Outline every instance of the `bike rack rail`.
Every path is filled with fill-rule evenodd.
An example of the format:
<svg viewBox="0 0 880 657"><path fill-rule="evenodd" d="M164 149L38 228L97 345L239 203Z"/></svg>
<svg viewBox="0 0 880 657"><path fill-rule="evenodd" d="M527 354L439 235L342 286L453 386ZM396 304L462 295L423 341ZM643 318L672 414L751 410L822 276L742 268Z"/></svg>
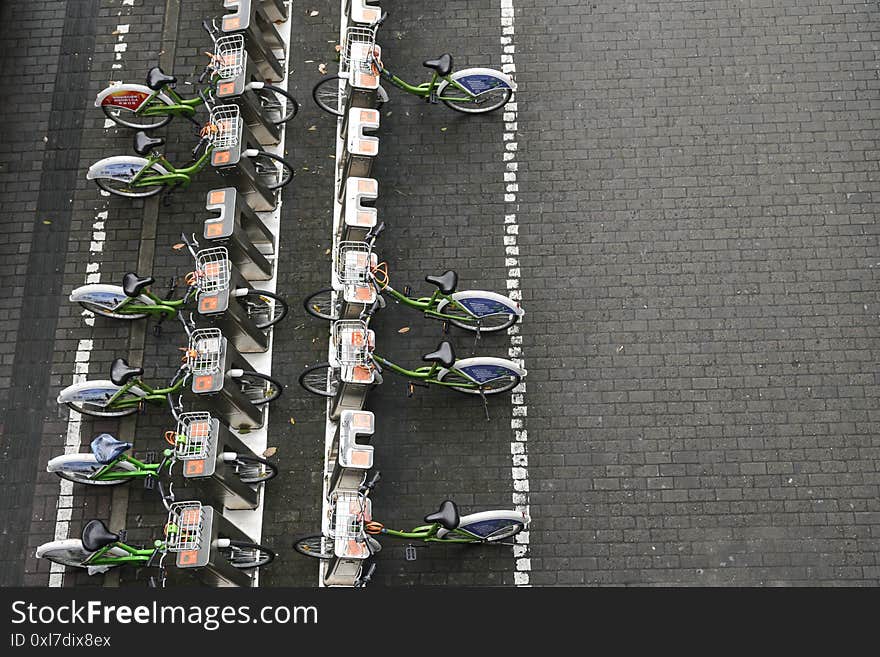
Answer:
<svg viewBox="0 0 880 657"><path fill-rule="evenodd" d="M277 19L270 18L270 14L277 14L277 10L271 6L275 3L264 0L224 0L224 9L233 10L222 17L221 27L224 34L243 33L245 37L246 48L259 73L266 81L280 81L284 79L285 44L272 22Z"/></svg>
<svg viewBox="0 0 880 657"><path fill-rule="evenodd" d="M341 229L341 234L336 238L342 241L363 241L370 230L377 225L377 208L365 205L366 202L374 202L378 197L378 182L375 178L350 177L345 180L345 188L341 203L341 221L336 222Z"/></svg>
<svg viewBox="0 0 880 657"><path fill-rule="evenodd" d="M177 458L183 462L182 467L183 476L203 497L211 501L221 508L240 510L245 509L256 509L259 504L262 486L244 484L223 459L224 452L256 456L241 440L207 412L192 412L180 414L178 422L178 434L185 434L189 439L183 444L187 454ZM191 447L186 446L194 438L195 445Z"/></svg>
<svg viewBox="0 0 880 657"><path fill-rule="evenodd" d="M357 491L359 486L365 481L366 473L373 467L374 447L368 443L375 430L375 417L372 412L346 410L341 413L331 445L325 461L331 468L325 472L328 488L332 492L344 490Z"/></svg>
<svg viewBox="0 0 880 657"><path fill-rule="evenodd" d="M247 431L264 426L264 414L262 408L254 405L244 394L235 382L229 381L228 372L234 369L255 371L251 365L231 343L223 336L221 331L215 328L195 330L193 340L202 340L205 345L204 349L210 353L210 357L203 358L193 367L192 380L189 388L184 391L184 399L195 404L197 408L210 412L212 416L220 419L229 427L238 431Z"/></svg>
<svg viewBox="0 0 880 657"><path fill-rule="evenodd" d="M206 200L206 210L220 212L217 216L205 220L203 236L214 244L225 246L229 254L229 258L237 270L249 281L271 280L274 270L274 262L268 258L274 255L274 235L254 210L244 202L243 198L233 186L209 191Z"/></svg>
<svg viewBox="0 0 880 657"><path fill-rule="evenodd" d="M268 333L259 328L235 295L236 290L249 288L249 285L228 259L228 253L225 247L214 247L197 252L197 262L205 257L211 257L214 269L223 271L223 281L206 287L200 284L197 299L197 307L200 323L220 329L223 335L242 353L261 353L268 350L270 339Z"/></svg>
<svg viewBox="0 0 880 657"><path fill-rule="evenodd" d="M354 177L367 178L371 177L372 166L379 151L379 138L364 133L369 130L373 131L378 129L380 125L380 115L378 110L362 108L351 108L347 114L343 129L345 136L345 145L339 165L343 179ZM340 186L339 195L344 192L346 186Z"/></svg>
<svg viewBox="0 0 880 657"><path fill-rule="evenodd" d="M256 211L272 211L277 203L277 194L268 188L256 170L252 161L244 153L249 150L261 150L260 145L249 128L240 118L240 110L236 104L215 107L211 114L213 125L215 113L219 115L220 133L213 138L214 149L211 155L211 164L222 176L226 177L245 199L249 206Z"/></svg>

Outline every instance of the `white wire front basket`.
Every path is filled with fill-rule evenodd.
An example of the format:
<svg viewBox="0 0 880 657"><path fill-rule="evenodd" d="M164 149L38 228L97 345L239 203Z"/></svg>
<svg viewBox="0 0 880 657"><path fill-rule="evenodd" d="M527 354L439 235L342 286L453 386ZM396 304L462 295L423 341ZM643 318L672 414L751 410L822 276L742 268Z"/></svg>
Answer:
<svg viewBox="0 0 880 657"><path fill-rule="evenodd" d="M372 260L371 248L368 243L355 241L341 241L338 246L336 262L336 272L339 282L343 285L350 285L363 286L369 284Z"/></svg>
<svg viewBox="0 0 880 657"><path fill-rule="evenodd" d="M328 527L329 537L334 539L357 540L364 536L364 523L370 520L369 508L370 504L369 499L354 491L343 491L335 494L330 506L330 521Z"/></svg>
<svg viewBox="0 0 880 657"><path fill-rule="evenodd" d="M175 447L176 457L181 460L191 460L205 458L208 453L212 443L212 416L206 412L187 412L179 415L176 434Z"/></svg>
<svg viewBox="0 0 880 657"><path fill-rule="evenodd" d="M373 332L368 329L365 322L358 320L340 320L335 322L332 328L332 338L334 342L336 360L343 366L367 365L370 361L369 353L373 345Z"/></svg>
<svg viewBox="0 0 880 657"><path fill-rule="evenodd" d="M188 363L190 371L195 375L203 375L214 374L219 370L223 336L219 328L204 328L192 331L188 352Z"/></svg>
<svg viewBox="0 0 880 657"><path fill-rule="evenodd" d="M168 518L165 528L165 545L168 551L176 552L199 549L202 524L202 504L197 501L176 502L170 506Z"/></svg>
<svg viewBox="0 0 880 657"><path fill-rule="evenodd" d="M360 72L369 74L373 72L373 58L376 36L376 28L352 26L346 30L345 42L341 51L340 68L340 73Z"/></svg>
<svg viewBox="0 0 880 657"><path fill-rule="evenodd" d="M237 145L239 137L241 123L239 106L230 104L230 105L215 106L211 111L210 116L210 122L213 127L210 136L211 141L215 149L229 148Z"/></svg>
<svg viewBox="0 0 880 657"><path fill-rule="evenodd" d="M231 266L228 255L227 247L214 247L207 249L203 249L196 253L196 261L195 284L199 291L204 294L212 294L229 288Z"/></svg>
<svg viewBox="0 0 880 657"><path fill-rule="evenodd" d="M244 34L234 34L221 37L216 40L214 58L214 68L218 76L224 79L233 78L241 74L244 68L245 54Z"/></svg>

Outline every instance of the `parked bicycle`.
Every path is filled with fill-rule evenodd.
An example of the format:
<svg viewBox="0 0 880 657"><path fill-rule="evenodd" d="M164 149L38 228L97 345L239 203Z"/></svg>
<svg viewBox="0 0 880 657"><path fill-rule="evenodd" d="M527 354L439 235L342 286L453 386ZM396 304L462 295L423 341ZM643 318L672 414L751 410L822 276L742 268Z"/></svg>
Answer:
<svg viewBox="0 0 880 657"><path fill-rule="evenodd" d="M168 553L199 549L201 540L202 518L202 505L197 502L181 502L170 505L168 520L164 527L164 538L153 542L152 547L139 548L126 543L126 532L112 533L101 520L91 520L84 526L81 538L54 541L40 545L36 551L37 558L46 559L64 566L87 569L93 574L126 565L163 567L164 560ZM271 549L256 543L218 537L212 546L224 556L231 566L242 570L262 567L272 562L276 555Z"/></svg>
<svg viewBox="0 0 880 657"><path fill-rule="evenodd" d="M318 534L303 537L296 540L292 546L301 555L321 559L329 559L334 556L335 542L338 537L364 544L371 555L379 552L383 546L373 537L382 536L427 543L461 544L490 544L513 545L508 541L529 526L530 518L522 512L506 510L492 510L461 516L457 505L452 500L444 500L437 512L424 516L424 524L407 531L391 529L372 519L366 498L381 477L376 473L371 480L359 487L356 499L359 509L352 515L346 511L343 524L337 516L337 504L330 504L329 536ZM408 545L406 555L408 560L415 560L415 546ZM368 574L372 577L372 568Z"/></svg>
<svg viewBox="0 0 880 657"><path fill-rule="evenodd" d="M192 330L185 320L184 325L190 338L188 348L183 349L182 363L166 387L153 387L140 378L144 371L142 367L131 367L124 358L116 358L111 365L110 380L89 380L71 385L60 392L57 401L80 413L95 417L120 417L134 414L149 404L156 405L168 404L176 418L181 407L179 397L194 370L205 371L210 367L219 367L220 339L217 329ZM253 371L232 369L224 373L226 377L238 384L242 393L255 405L270 403L280 397L283 387L277 380L268 375Z"/></svg>
<svg viewBox="0 0 880 657"><path fill-rule="evenodd" d="M234 78L242 73L246 55L243 35L236 34L219 37L204 21L204 26L214 42L214 53L205 53L210 59L198 80L200 86L195 96L187 99L176 92L177 78L164 73L160 67L151 67L146 77L146 86L138 84L125 84L109 86L96 96L95 106L101 108L107 118L124 127L147 131L166 126L174 117L182 117L193 121L198 108L205 104L207 96L215 92L222 81ZM260 81L248 81L244 90L253 92L260 103L261 114L272 124L278 125L288 122L297 114L299 106L294 97L282 88Z"/></svg>
<svg viewBox="0 0 880 657"><path fill-rule="evenodd" d="M457 291L458 274L450 269L437 276L429 275L424 279L437 288L430 297L415 297L407 284L401 292L391 286L387 262L373 263L373 249L376 239L386 228L383 222L368 233L364 242L341 242L337 262L338 277L345 282L361 286L371 286L380 294L386 293L398 303L422 312L425 317L479 333L503 331L513 325L525 314L519 304L508 297L492 292L480 290ZM311 294L302 302L307 313L319 319L333 321L339 318L343 300L341 294L334 292L333 288L325 288Z"/></svg>
<svg viewBox="0 0 880 657"><path fill-rule="evenodd" d="M55 457L48 462L46 470L74 483L95 486L113 486L128 483L134 480L159 480L164 471L169 476L176 461L205 457L200 453L204 437L178 431L166 432L165 439L173 447L163 450L161 462L148 463L135 458L127 453L132 447L131 443L120 441L109 434L102 433L90 442L91 453L67 454ZM223 452L220 458L243 483L253 485L269 481L277 475L277 467L265 459L251 455Z"/></svg>
<svg viewBox="0 0 880 657"><path fill-rule="evenodd" d="M430 80L417 85L409 84L386 68L380 58L380 50L376 45L376 32L386 17L386 13L371 27L349 27L345 42L340 48L340 73L326 75L317 82L312 91L313 98L320 108L333 115L343 116L345 80L349 80L352 72L359 70L369 75L378 76L405 92L435 104L439 101L456 111L473 114L492 112L504 106L511 98L516 88L514 81L506 74L490 68L471 68L453 72L453 57L448 52L436 59L424 61L423 66L433 71ZM383 102L387 97L381 88Z"/></svg>
<svg viewBox="0 0 880 657"><path fill-rule="evenodd" d="M197 251L198 243L182 234L183 243L189 250L195 262L195 270L187 274L184 279L188 286L183 296L177 299L172 298L176 287L176 280L171 278L165 298L160 298L148 288L156 281L153 277L141 277L132 272L124 274L121 286L102 284L88 284L74 289L69 296L70 301L79 303L84 309L106 318L131 321L151 317L158 317L160 323L166 319L177 317L180 310L201 293L211 293L230 288L228 251L224 246ZM238 287L230 292L230 296L238 300L259 329L267 330L282 320L288 314L288 305L282 297L274 293L250 287Z"/></svg>
<svg viewBox="0 0 880 657"><path fill-rule="evenodd" d="M307 368L299 377L299 383L305 390L319 396L334 397L338 391L342 367L349 368L352 379L382 384L381 374L385 367L409 380L409 394L413 394L413 385L423 386L434 385L449 388L467 394L486 396L512 391L528 372L510 360L491 357L475 357L457 360L451 342L441 341L436 350L422 356L422 360L431 365L407 369L373 352L370 333L365 327L362 332L357 328L349 333L335 329L346 322L338 322L334 326L334 339L337 343L336 354L345 353L348 360L342 363L323 362ZM358 343L354 348L340 342L353 339Z"/></svg>
<svg viewBox="0 0 880 657"><path fill-rule="evenodd" d="M238 107L234 105L214 106L211 112L211 119L201 131L201 138L192 152L193 160L186 166L177 169L158 149L165 143L164 139L151 137L141 130L134 134L134 150L139 155L148 157L118 156L105 158L89 167L86 178L94 181L99 188L111 194L128 198L145 198L153 196L165 189L187 188L193 177L207 165L216 149L230 148L238 143L241 121ZM259 149L247 149L242 152L242 156L250 159L258 176L269 190L282 188L292 180L293 173L292 166L280 156Z"/></svg>

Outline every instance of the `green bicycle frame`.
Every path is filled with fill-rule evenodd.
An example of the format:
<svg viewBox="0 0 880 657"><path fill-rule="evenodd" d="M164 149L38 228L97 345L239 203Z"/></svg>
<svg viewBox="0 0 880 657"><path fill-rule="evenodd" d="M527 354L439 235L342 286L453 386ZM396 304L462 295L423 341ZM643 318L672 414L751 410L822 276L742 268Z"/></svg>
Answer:
<svg viewBox="0 0 880 657"><path fill-rule="evenodd" d="M161 299L150 291L146 290L142 293L155 302L155 305L149 305L137 303L137 298L128 297L112 312L121 312L129 314L136 314L145 313L153 315L164 315L168 318L172 318L176 317L181 307L188 301L189 293L180 299L174 300Z"/></svg>
<svg viewBox="0 0 880 657"><path fill-rule="evenodd" d="M418 526L409 532L390 529L383 527L379 534L399 538L410 540L419 540L425 542L456 543L464 544L482 542L478 539L458 529L450 531L446 536L454 534L458 534L461 538L438 538L437 534L441 526L437 524Z"/></svg>
<svg viewBox="0 0 880 657"><path fill-rule="evenodd" d="M184 386L188 377L184 375L171 386L163 388L153 388L139 379L130 381L120 388L108 401L106 405L108 408L123 409L138 406L143 402L158 403L164 403L169 395L179 392ZM135 385L147 393L146 396L141 396L133 395L127 398L125 396Z"/></svg>
<svg viewBox="0 0 880 657"><path fill-rule="evenodd" d="M147 563L153 556L164 544L160 541L156 541L153 548L149 549L139 549L118 541L103 547L91 555L83 563L83 565L92 566L114 566L132 563ZM128 553L124 556L120 556L108 554L113 548L118 548Z"/></svg>
<svg viewBox="0 0 880 657"><path fill-rule="evenodd" d="M412 85L403 80L392 73L383 66L374 60L378 67L381 76L393 85L408 93L424 98L429 98L441 81L447 81L451 85L461 90L469 96L474 97L472 93L452 78L450 74L442 77L438 73L434 72L430 81L417 85ZM444 100L461 101L461 97L449 98L443 98L441 95L437 100Z"/></svg>
<svg viewBox="0 0 880 657"><path fill-rule="evenodd" d="M479 388L478 383L473 383L469 386L465 386L462 381L450 382L446 382L436 379L435 376L440 367L437 363L433 363L429 366L424 366L411 370L402 367L375 354L371 357L382 367L388 367L393 371L405 377L436 385L448 387L471 387L475 389ZM470 378L452 367L450 371L458 373L461 377Z"/></svg>
<svg viewBox="0 0 880 657"><path fill-rule="evenodd" d="M162 90L174 101L175 105L167 105L164 103L154 103L152 102L159 93L159 90L154 91L152 95L142 104L140 109L135 113L144 116L162 116L170 114L177 116L182 116L187 118L195 116L197 106L198 107L205 103L200 96L188 99L184 99L171 88L166 86Z"/></svg>
<svg viewBox="0 0 880 657"><path fill-rule="evenodd" d="M128 455L123 455L113 461L105 466L90 478L99 481L111 481L150 477L157 477L167 461L171 454L171 450L166 450L162 453L164 457L162 461L158 463L145 463L135 458ZM119 462L128 462L135 466L136 470L112 470Z"/></svg>
<svg viewBox="0 0 880 657"><path fill-rule="evenodd" d="M157 185L181 185L184 189L190 184L192 176L205 167L209 160L214 147L209 144L202 155L190 166L178 169L173 166L163 155L151 154L145 166L135 174L130 183L133 187L149 187ZM152 164L160 164L168 170L167 174L158 174L148 173Z"/></svg>
<svg viewBox="0 0 880 657"><path fill-rule="evenodd" d="M381 292L387 291L389 295L399 302L415 309L420 310L426 315L430 317L446 320L465 321L470 318L465 317L448 315L435 310L438 304L444 300L448 301L453 308L459 308L467 312L467 310L451 297L443 294L438 289L433 293L431 297L423 297L415 298L409 297L389 285L383 287L377 286ZM474 323L476 323L476 318L473 319Z"/></svg>

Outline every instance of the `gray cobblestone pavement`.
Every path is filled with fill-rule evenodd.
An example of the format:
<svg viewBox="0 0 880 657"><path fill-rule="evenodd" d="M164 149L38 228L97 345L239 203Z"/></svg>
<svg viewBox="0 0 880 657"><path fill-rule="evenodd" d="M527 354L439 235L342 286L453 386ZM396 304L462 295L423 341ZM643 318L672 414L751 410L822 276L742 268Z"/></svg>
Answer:
<svg viewBox="0 0 880 657"><path fill-rule="evenodd" d="M514 0L518 114L518 215L521 270L531 515L530 574L533 585L876 585L880 576L880 446L877 429L877 164L878 17L875 5L826 0L722 0L627 3ZM103 379L113 357L126 354L131 330L99 320L90 328L64 299L98 257L102 282L114 282L137 262L145 204L105 198L83 176L91 161L129 150L129 134L106 129L91 99L110 79L138 81L159 58L166 3L116 0L36 1L0 7L3 94L9 100L0 146L1 270L9 294L0 304L0 400L6 412L0 428L0 481L8 486L1 504L0 583L46 586L48 566L33 559L34 547L54 536L58 482L43 471L46 460L64 449L68 413L55 405L56 392L71 381L78 340L93 338L89 376ZM261 576L263 586L316 584L316 565L292 554L291 541L318 528L323 405L300 390L295 381L303 366L326 358L326 327L304 315L298 301L329 278L333 123L309 99L320 62L331 68L338 27L338 3L294 3L291 89L304 106L288 133L287 149L298 170L285 195L278 283L293 311L276 335L273 371L289 385L271 412L270 437L281 471L267 498L263 538L280 556ZM393 90L381 113L378 212L389 228L377 248L395 283L427 291L423 275L454 267L463 287L505 291L502 115L467 118ZM407 400L404 381L390 374L368 401L377 416L376 463L384 478L374 494L375 517L394 527L416 523L447 496L468 510L512 506L510 402L493 398L487 423L479 401L421 387ZM421 60L451 51L458 66L501 66L499 0L453 0L437 6L383 0L390 17L380 32L385 62L408 80L422 79ZM375 582L380 585L513 585L514 559L509 550L424 549L416 562L404 561L403 544L386 541ZM170 249L182 230L200 230L204 193L219 181L209 173L159 211L153 272L160 283L189 270L188 255ZM440 326L393 304L374 320L380 354L410 365L441 340ZM182 80L196 78L207 45L200 18L219 11L212 0L182 0L173 70ZM128 535L135 542L152 540L165 518L154 492L130 487ZM168 323L159 339L147 332L144 369L158 380L174 371L182 331ZM110 518L111 496L78 490L72 505L70 536L90 517ZM168 414L155 408L137 418L136 451L160 451ZM452 330L458 354L508 355L505 336L472 337ZM183 159L193 144L193 125L178 120L164 130L168 153ZM108 211L104 255L89 254L95 216ZM116 422L82 423L83 446L99 431L120 431ZM66 585L101 586L104 578L75 575ZM116 57L119 24L130 25L121 59ZM142 585L146 573L131 570L122 584Z"/></svg>

